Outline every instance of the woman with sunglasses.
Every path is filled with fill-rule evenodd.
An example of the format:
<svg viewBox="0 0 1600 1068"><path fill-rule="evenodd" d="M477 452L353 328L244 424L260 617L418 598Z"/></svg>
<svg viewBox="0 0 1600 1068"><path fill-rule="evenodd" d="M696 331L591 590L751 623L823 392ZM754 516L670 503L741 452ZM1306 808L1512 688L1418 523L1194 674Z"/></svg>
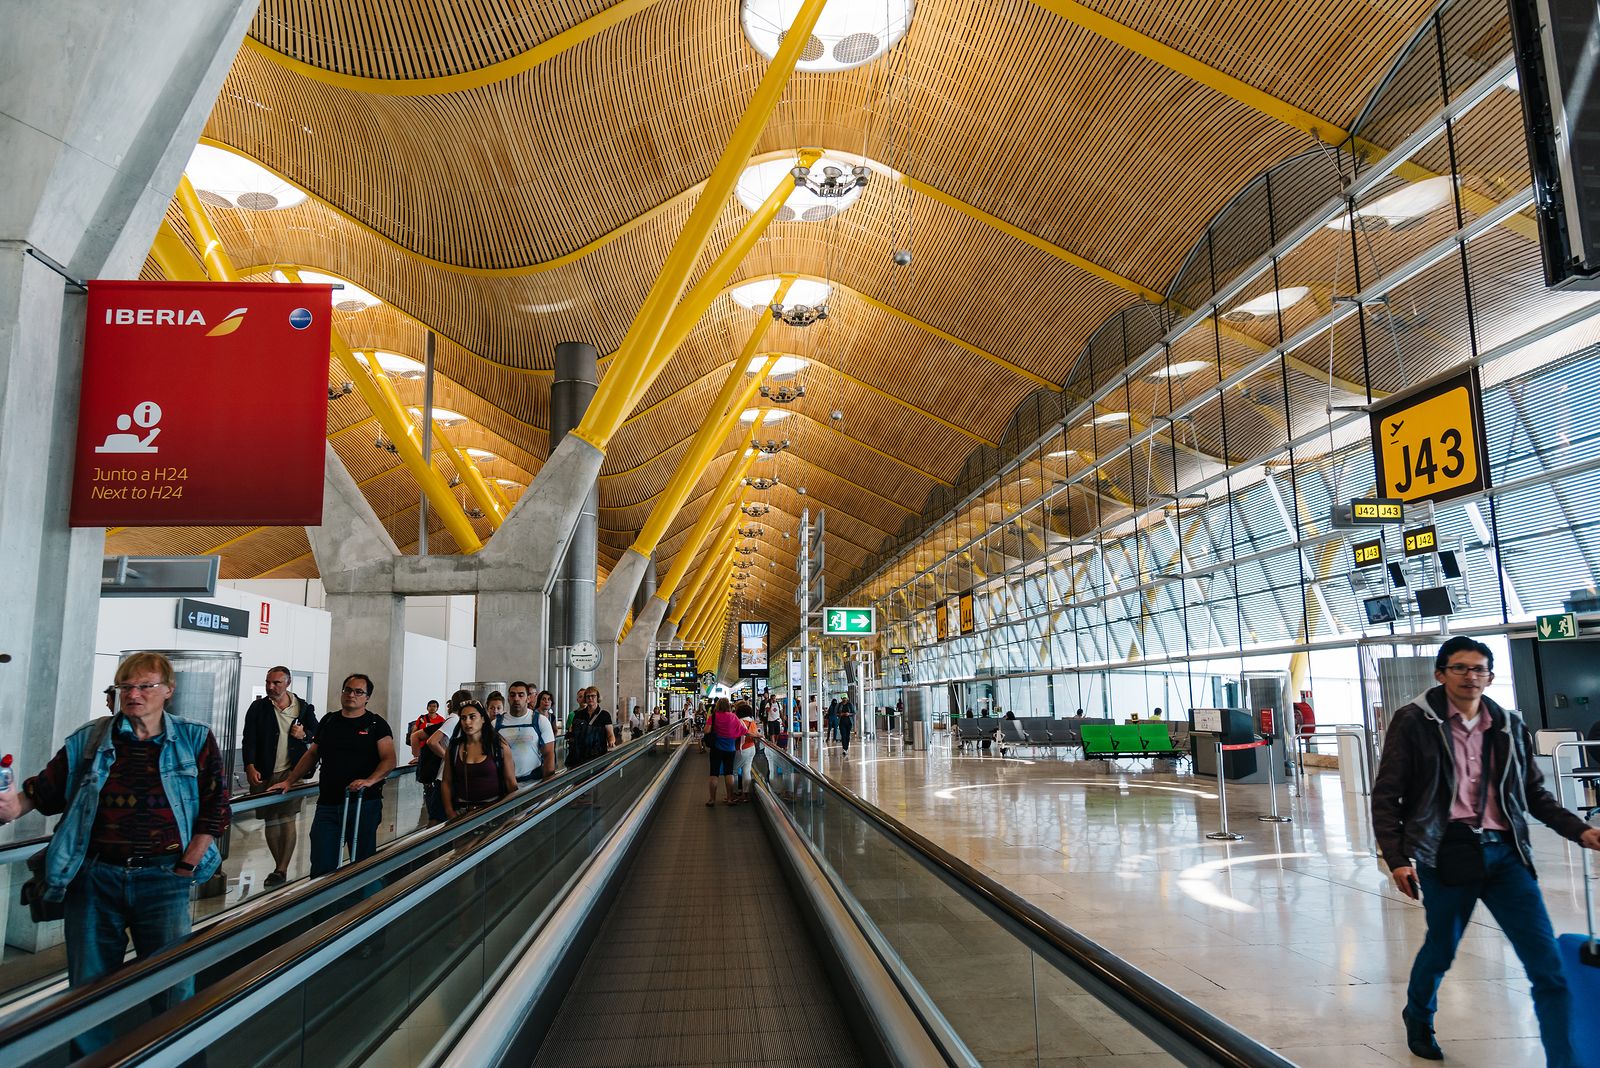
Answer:
<svg viewBox="0 0 1600 1068"><path fill-rule="evenodd" d="M517 790L516 773L510 744L501 738L479 702L469 699L459 706L457 729L451 739L442 771L442 798L447 820L486 806Z"/></svg>

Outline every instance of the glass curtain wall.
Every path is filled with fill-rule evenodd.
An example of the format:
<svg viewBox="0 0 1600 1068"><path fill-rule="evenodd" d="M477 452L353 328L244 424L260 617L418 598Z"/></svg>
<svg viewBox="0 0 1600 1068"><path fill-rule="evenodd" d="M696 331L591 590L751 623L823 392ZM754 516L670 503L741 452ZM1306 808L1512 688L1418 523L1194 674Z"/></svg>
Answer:
<svg viewBox="0 0 1600 1068"><path fill-rule="evenodd" d="M847 601L878 606L884 647L905 646L905 658L883 657L886 685L965 683L969 706L982 697L1022 715L1126 715L1212 704L1246 671L1286 672L1294 690L1314 690L1323 722L1360 721L1362 645L1386 642L1381 654L1436 644L1442 624L1420 614L1416 590L1446 585L1455 604L1450 631L1492 633L1595 593L1600 539L1600 294L1544 288L1507 15L1500 0L1456 0L1433 15L1369 103L1346 144L1310 151L1256 177L1210 225L1158 305L1137 302L1109 318L1084 347L1060 393L1045 390L1022 405L1000 450L978 449L958 486L930 501L931 528L918 516L886 552L868 561ZM1406 560L1397 528L1333 529L1329 508L1376 491L1366 404L1469 365L1480 369L1492 489L1433 509L1442 556ZM1352 544L1380 537L1387 565L1357 567ZM1393 596L1397 619L1368 614L1368 601Z"/></svg>

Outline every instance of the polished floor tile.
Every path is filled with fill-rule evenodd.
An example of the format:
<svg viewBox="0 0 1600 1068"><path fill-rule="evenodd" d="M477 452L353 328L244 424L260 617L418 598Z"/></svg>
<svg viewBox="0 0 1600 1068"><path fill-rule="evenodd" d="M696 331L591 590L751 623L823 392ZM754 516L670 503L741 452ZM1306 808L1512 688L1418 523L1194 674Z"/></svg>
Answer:
<svg viewBox="0 0 1600 1068"><path fill-rule="evenodd" d="M1107 769L1098 762L951 754L941 738L928 753L913 753L881 735L841 760L837 747L824 749L818 762L827 775L985 874L1216 1015L1309 1068L1412 1064L1399 1017L1407 976L1425 927L1421 908L1395 891L1375 858L1365 797L1345 797L1336 772L1315 771L1277 790L1279 810L1294 822L1274 825L1255 818L1269 810L1266 786L1228 786L1229 826L1245 839L1229 843L1205 838L1222 820L1216 784L1180 769ZM1477 911L1441 991L1437 1029L1452 1064L1528 1068L1544 1063L1524 972L1491 916ZM1171 1063L1148 1039L1071 985L1042 991L1041 1036L1056 1032L1059 1059L1038 1062L1127 1068L1142 1059ZM1012 987L1000 955L974 931L967 946L953 918L929 907L898 916L916 952L937 966L966 967L996 988ZM1538 826L1533 845L1545 897L1558 932L1585 929L1579 850ZM998 1040L984 1051L1007 1064L1008 1043Z"/></svg>

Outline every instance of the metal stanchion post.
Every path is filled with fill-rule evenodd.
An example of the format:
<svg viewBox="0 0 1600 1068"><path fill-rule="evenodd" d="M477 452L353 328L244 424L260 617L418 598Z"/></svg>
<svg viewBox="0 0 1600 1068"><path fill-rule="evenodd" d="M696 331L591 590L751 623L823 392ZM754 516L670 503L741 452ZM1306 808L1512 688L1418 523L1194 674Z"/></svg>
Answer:
<svg viewBox="0 0 1600 1068"><path fill-rule="evenodd" d="M1244 839L1243 834L1229 831L1225 783L1226 779L1223 748L1221 736L1217 734L1215 738L1216 752L1216 768L1221 823L1221 827L1218 831L1207 833L1206 838L1214 840L1236 841Z"/></svg>
<svg viewBox="0 0 1600 1068"><path fill-rule="evenodd" d="M1258 815L1257 819L1262 822L1275 823L1285 823L1292 822L1292 817L1279 815L1273 766L1276 759L1275 747L1273 738L1267 738L1267 763L1270 805L1270 814Z"/></svg>

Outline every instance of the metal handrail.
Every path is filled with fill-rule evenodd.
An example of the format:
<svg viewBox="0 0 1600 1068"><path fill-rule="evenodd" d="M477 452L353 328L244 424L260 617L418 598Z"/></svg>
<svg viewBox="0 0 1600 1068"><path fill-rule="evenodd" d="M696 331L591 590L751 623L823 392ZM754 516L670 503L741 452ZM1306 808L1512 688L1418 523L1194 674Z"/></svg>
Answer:
<svg viewBox="0 0 1600 1068"><path fill-rule="evenodd" d="M1600 751L1600 739L1592 740L1564 741L1556 744L1552 752L1553 769L1556 786L1556 802L1566 808L1563 782L1573 775L1569 772L1564 774L1561 767L1561 754L1564 749L1584 750L1589 749ZM1571 770L1590 770L1580 763Z"/></svg>
<svg viewBox="0 0 1600 1068"><path fill-rule="evenodd" d="M1193 1052L1234 1068L1292 1068L1292 1063L1224 1021L1161 984L1095 942L1067 926L1007 888L781 749L780 754L794 769L848 804L870 825L894 841L935 876L979 907L1031 948L1072 976L1104 991L1130 1015L1151 1019L1176 1036Z"/></svg>
<svg viewBox="0 0 1600 1068"><path fill-rule="evenodd" d="M608 759L589 761L565 781L559 777L549 783L560 788L496 828L467 854L442 854L366 900L293 939L152 1020L81 1062L88 1068L131 1063L160 1050L230 1004L273 983L292 980L296 971L341 954L370 935L369 928L415 893L436 889L442 880L456 878L462 869L483 862L514 838L545 819L572 798L586 792L594 781L650 752L679 722L672 723L614 749ZM476 829L482 822L468 819L444 826L460 826L465 833ZM366 861L344 870L356 878ZM493 812L509 799L502 799L477 814Z"/></svg>
<svg viewBox="0 0 1600 1068"><path fill-rule="evenodd" d="M286 800L309 797L320 789L318 780L312 779L287 791L280 795L254 791L229 797L230 813L237 815ZM26 859L41 848L46 848L53 837L52 833L11 841L0 848L0 865ZM393 768L385 778L386 782L416 771L415 762Z"/></svg>
<svg viewBox="0 0 1600 1068"><path fill-rule="evenodd" d="M216 922L157 954L131 963L94 982L68 992L0 1025L0 1051L11 1052L12 1044L49 1029L60 1029L62 1042L84 1030L71 1018L87 1010L107 1019L242 948L321 909L357 887L382 878L433 848L448 848L448 844L519 808L539 808L581 791L583 785L651 747L676 726L675 722L614 749L608 759L591 761L571 772L527 786L464 817L415 832L405 838L403 847L380 850L371 857L261 899L255 906L232 910ZM59 1043L53 1038L41 1044L46 1048Z"/></svg>

